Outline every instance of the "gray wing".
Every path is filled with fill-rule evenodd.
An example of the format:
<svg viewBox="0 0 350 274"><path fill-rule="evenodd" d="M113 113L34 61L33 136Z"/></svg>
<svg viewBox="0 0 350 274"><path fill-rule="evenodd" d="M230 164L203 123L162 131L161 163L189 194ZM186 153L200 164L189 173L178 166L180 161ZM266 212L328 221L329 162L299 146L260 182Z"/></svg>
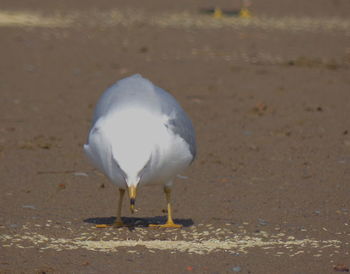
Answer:
<svg viewBox="0 0 350 274"><path fill-rule="evenodd" d="M178 135L185 140L189 147L191 153L194 159L196 155L196 151L195 132L191 120L173 96L159 87L155 87L155 91L160 98L161 104L161 111L170 117L172 117L168 122L168 126L173 133Z"/></svg>

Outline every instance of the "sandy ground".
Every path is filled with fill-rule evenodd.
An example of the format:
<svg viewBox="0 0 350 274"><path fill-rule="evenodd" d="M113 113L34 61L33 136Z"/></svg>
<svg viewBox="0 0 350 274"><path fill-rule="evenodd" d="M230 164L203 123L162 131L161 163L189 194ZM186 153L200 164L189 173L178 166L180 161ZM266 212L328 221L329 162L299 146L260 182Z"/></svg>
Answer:
<svg viewBox="0 0 350 274"><path fill-rule="evenodd" d="M216 5L230 9L239 7L239 1L99 1L3 1L0 12L0 92L1 96L0 119L0 273L309 273L330 273L347 270L350 265L350 183L350 125L348 121L350 105L350 6L348 0L318 1L253 1L251 19L228 17L216 19L201 13L201 9ZM126 222L136 224L130 228L96 228L95 224L112 222L116 212L117 189L88 163L82 150L88 131L94 105L104 89L119 79L135 73L140 73L173 94L192 117L197 133L198 157L192 166L174 183L174 213L176 220L185 226L180 230L149 229L146 224L165 220L165 200L160 187L146 186L139 191L136 214L131 216L126 203L123 213Z"/></svg>

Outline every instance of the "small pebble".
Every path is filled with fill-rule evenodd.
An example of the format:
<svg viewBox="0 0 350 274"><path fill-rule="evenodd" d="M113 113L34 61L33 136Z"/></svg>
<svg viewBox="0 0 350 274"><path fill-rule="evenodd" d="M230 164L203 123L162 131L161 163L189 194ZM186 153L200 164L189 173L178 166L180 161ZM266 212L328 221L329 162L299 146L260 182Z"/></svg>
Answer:
<svg viewBox="0 0 350 274"><path fill-rule="evenodd" d="M74 175L77 176L83 176L88 177L88 174L84 172L75 172Z"/></svg>
<svg viewBox="0 0 350 274"><path fill-rule="evenodd" d="M263 219L259 218L258 221L260 225L264 226L268 224L268 222Z"/></svg>
<svg viewBox="0 0 350 274"><path fill-rule="evenodd" d="M22 208L32 209L34 210L37 208L33 205L23 205Z"/></svg>
<svg viewBox="0 0 350 274"><path fill-rule="evenodd" d="M241 267L237 266L235 267L233 267L232 270L234 272L240 272L241 271Z"/></svg>

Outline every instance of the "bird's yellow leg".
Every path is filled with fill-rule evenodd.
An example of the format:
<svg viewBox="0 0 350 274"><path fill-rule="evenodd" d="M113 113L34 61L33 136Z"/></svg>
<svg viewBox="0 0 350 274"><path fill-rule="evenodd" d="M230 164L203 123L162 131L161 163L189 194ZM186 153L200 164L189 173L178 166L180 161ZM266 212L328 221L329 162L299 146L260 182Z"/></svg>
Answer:
<svg viewBox="0 0 350 274"><path fill-rule="evenodd" d="M165 186L164 188L164 192L166 196L167 204L168 217L166 223L161 225L159 224L150 224L149 227L153 227L168 228L181 228L182 226L182 225L174 223L172 217L171 198L171 188Z"/></svg>
<svg viewBox="0 0 350 274"><path fill-rule="evenodd" d="M117 212L117 216L115 221L113 225L116 227L123 227L124 225L124 224L121 218L122 205L125 192L125 189L119 188L119 198Z"/></svg>
<svg viewBox="0 0 350 274"><path fill-rule="evenodd" d="M223 13L221 9L221 8L216 7L214 10L213 17L219 19L217 18L221 18L223 17Z"/></svg>
<svg viewBox="0 0 350 274"><path fill-rule="evenodd" d="M121 227L125 226L123 222L122 223L121 214L123 198L125 193L125 189L123 189L119 188L119 198L117 212L117 216L115 221L113 225L114 227ZM96 228L105 228L113 226L109 224L108 224L98 224L97 223Z"/></svg>

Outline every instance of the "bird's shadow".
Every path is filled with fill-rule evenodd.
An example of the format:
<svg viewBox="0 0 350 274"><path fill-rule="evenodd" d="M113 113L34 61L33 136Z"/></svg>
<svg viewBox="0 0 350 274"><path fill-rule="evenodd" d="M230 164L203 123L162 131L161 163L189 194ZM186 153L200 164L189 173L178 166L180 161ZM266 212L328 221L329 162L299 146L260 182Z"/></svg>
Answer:
<svg viewBox="0 0 350 274"><path fill-rule="evenodd" d="M157 216L153 217L145 217L141 218L133 217L122 217L122 220L125 225L131 229L135 228L136 227L147 227L151 224L162 224L166 223L167 217L165 216ZM115 217L92 217L84 220L84 222L93 224L98 225L106 224L107 225L113 225L116 219ZM194 223L192 219L174 219L175 224L180 224L184 227L189 227L194 225Z"/></svg>

